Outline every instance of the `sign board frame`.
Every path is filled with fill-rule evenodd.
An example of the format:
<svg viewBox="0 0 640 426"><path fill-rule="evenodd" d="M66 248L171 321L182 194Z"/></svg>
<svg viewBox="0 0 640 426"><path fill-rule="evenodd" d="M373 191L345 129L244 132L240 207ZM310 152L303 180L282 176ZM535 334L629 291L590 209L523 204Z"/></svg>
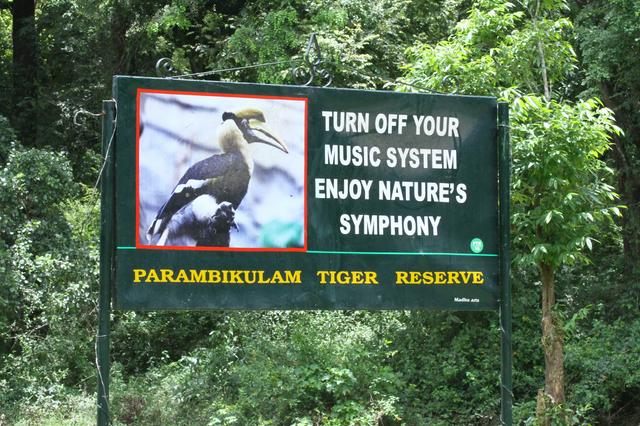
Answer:
<svg viewBox="0 0 640 426"><path fill-rule="evenodd" d="M416 309L492 310L498 307L499 238L496 98L268 85L128 77L114 77L114 97L118 103L118 125L114 142L115 178L115 280L114 304L117 309ZM211 154L205 148L217 149L216 131L224 113L243 107L262 108L268 121L285 128L289 154L256 144L249 147L255 166L247 194L237 210L239 232L231 229L232 247L192 247L181 242L158 245L145 232L180 177L193 164ZM269 246L261 232L273 225L302 229L296 248L286 241ZM367 126L338 129L340 117L329 118L329 114L358 114L358 120L367 118ZM279 279L289 273L296 278L291 282ZM264 222L255 231L253 222ZM298 183L286 186L287 179Z"/></svg>
<svg viewBox="0 0 640 426"><path fill-rule="evenodd" d="M128 246L119 245L118 230L118 214L115 208L122 200L118 198L117 176L122 170L116 168L119 147L118 140L123 130L131 133L131 123L127 124L127 118L135 117L135 140L140 134L137 105L120 101L122 87L125 91L133 89L129 84L136 86L136 97L140 96L137 87L142 82L147 89L169 92L192 92L193 87L198 91L206 92L209 85L219 83L179 80L123 77L114 77L114 91L118 110L117 115L118 129L116 129L116 102L107 100L103 104L103 153L105 157L105 165L102 177L102 191L101 276L98 335L97 339L98 377L98 424L109 424L108 402L109 386L109 319L112 301L115 308L155 309L168 307L151 305L145 306L124 304L114 297L120 276L116 267L119 253L129 251L136 252ZM496 167L497 205L495 249L495 259L496 264L494 292L495 298L492 304L480 306L424 304L407 305L379 304L341 304L334 293L320 303L304 303L292 306L287 305L221 306L217 308L264 309L342 309L346 308L401 309L417 309L426 308L476 310L498 309L500 314L502 367L501 372L501 390L502 406L501 419L504 424L512 424L511 406L512 398L511 307L509 277L509 179L510 167L508 106L504 103L494 104L496 129L495 134L496 149L495 162ZM282 86L231 84L233 95L244 93L248 87L266 92L250 95L257 97L272 97L280 91L288 93L293 90L303 94L326 89ZM338 259L347 259L368 255L354 251L354 253L338 253ZM200 306L183 305L172 309L204 308ZM305 203L309 202L308 183L305 183ZM309 250L306 233L303 253ZM442 100L451 100L452 96L440 95ZM132 247L141 248L138 240ZM358 298L343 292L354 301ZM279 96L283 98L295 98L295 96ZM140 227L136 215L136 228ZM305 103L305 114L309 113ZM332 261L340 264L342 260ZM320 128L317 122L314 128ZM371 92L353 91L361 93Z"/></svg>

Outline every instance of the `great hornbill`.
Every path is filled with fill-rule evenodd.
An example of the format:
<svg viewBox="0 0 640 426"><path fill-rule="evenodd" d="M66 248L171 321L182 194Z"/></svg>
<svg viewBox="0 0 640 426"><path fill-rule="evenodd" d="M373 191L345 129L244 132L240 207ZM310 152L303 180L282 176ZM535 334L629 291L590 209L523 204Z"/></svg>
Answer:
<svg viewBox="0 0 640 426"><path fill-rule="evenodd" d="M222 116L223 121L218 131L218 143L223 153L211 156L192 165L179 180L168 199L158 212L147 232L148 242L158 245L167 245L167 241L183 237L190 237L199 246L229 246L230 239L229 232L231 227L236 227L234 220L235 212L246 194L254 164L249 148L250 143L262 143L270 145L288 153L286 145L266 127L264 115L259 109L248 108L233 112L224 112Z"/></svg>

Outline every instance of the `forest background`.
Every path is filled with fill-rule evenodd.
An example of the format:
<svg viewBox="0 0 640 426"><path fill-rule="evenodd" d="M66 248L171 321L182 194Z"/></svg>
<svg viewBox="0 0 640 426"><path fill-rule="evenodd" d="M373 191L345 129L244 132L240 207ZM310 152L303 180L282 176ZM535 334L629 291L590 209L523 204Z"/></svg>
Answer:
<svg viewBox="0 0 640 426"><path fill-rule="evenodd" d="M185 73L301 59L310 33L316 32L335 87L493 95L511 103L514 165L512 178L514 414L517 424L577 424L638 425L640 419L640 4L634 0L528 0L509 2L481 0L284 0L278 1L0 0L0 424L95 424L95 342L97 324L99 204L96 182L101 164L99 120L83 114L74 126L74 113L81 109L99 113L102 99L110 99L112 75L154 75L157 58L170 57L178 73ZM113 424L294 425L490 425L500 423L499 336L497 313L427 312L276 312L115 312L112 318L112 352L111 419ZM287 64L209 75L209 79L293 84Z"/></svg>

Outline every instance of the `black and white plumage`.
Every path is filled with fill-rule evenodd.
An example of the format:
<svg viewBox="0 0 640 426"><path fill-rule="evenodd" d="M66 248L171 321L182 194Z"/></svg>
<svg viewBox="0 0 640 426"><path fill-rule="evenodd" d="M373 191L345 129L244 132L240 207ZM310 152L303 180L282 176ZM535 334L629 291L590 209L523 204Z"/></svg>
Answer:
<svg viewBox="0 0 640 426"><path fill-rule="evenodd" d="M230 228L236 227L234 220L235 210L231 203L224 201L219 204L213 196L204 194L187 204L179 210L166 222L166 226L156 244L161 245L166 245L167 241L186 236L195 241L195 246L230 246Z"/></svg>
<svg viewBox="0 0 640 426"><path fill-rule="evenodd" d="M263 113L257 109L249 108L234 113L226 111L222 116L223 122L218 131L218 142L223 153L211 156L192 165L179 180L166 202L159 210L147 233L148 242L158 245L167 245L168 241L187 236L201 246L229 246L229 230L235 226L234 218L236 210L246 194L253 170L253 161L249 148L250 143L264 143L275 147L287 153L286 145L266 127Z"/></svg>

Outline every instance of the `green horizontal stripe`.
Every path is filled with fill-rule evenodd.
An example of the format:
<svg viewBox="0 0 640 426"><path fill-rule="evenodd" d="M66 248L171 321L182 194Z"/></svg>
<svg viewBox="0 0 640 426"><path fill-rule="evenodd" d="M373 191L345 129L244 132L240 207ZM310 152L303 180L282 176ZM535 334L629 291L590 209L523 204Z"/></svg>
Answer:
<svg viewBox="0 0 640 426"><path fill-rule="evenodd" d="M346 254L369 255L402 255L425 256L457 256L480 257L497 257L499 254L485 253L487 254L463 253L432 252L367 252L345 251L332 251L312 250L308 250L307 253L318 254Z"/></svg>
<svg viewBox="0 0 640 426"><path fill-rule="evenodd" d="M351 251L335 251L313 250L308 250L307 253L314 254L336 254L359 255L394 255L417 256L455 256L478 257L497 257L499 254L487 253L481 253L477 254L473 253L459 253L437 252L373 252ZM136 247L122 246L118 246L117 250L136 250Z"/></svg>

